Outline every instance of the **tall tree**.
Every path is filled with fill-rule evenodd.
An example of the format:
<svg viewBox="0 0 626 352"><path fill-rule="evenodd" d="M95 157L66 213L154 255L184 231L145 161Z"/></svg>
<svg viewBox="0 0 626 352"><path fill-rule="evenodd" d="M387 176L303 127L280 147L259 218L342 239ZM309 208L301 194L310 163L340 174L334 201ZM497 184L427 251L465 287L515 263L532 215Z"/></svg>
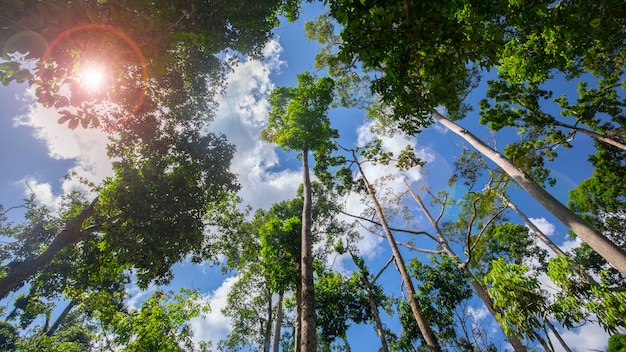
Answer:
<svg viewBox="0 0 626 352"><path fill-rule="evenodd" d="M361 164L363 162L358 159L356 150L349 150L350 156L347 160L348 163L356 165L359 177L355 183L352 179L351 171L346 167L339 171L348 190L354 187L366 193L374 206L375 212L392 252L393 258L407 293L407 298L411 311L426 345L432 351L441 351L441 347L437 338L433 332L429 321L427 317L423 312L417 299L415 288L402 255L399 250L398 245L393 234L381 205L380 204L373 185L369 182ZM378 151L376 146L370 150L366 149L363 153L367 155L374 156ZM382 154L381 158L388 158L388 154Z"/></svg>
<svg viewBox="0 0 626 352"><path fill-rule="evenodd" d="M398 1L380 6L374 3L354 4L342 1L329 1L331 14L343 27L341 34L343 42L335 57L343 63L351 64L358 59L366 69L382 71L382 75L373 81L372 88L393 111L392 116L402 131L413 134L435 121L452 130L505 170L520 186L622 273L626 273L626 253L528 178L524 171L502 155L489 148L472 134L452 121L462 116L467 109L463 102L468 90L474 86L478 67L498 67L504 78L514 83L527 81L534 83L542 82L551 77L550 70L558 69L568 77L578 77L583 71L601 75L607 70L611 73L623 69L624 37L623 5L609 0L601 4L588 1L583 6L563 3L553 7L551 2L536 2L529 5L519 3L509 7L497 2L479 5L462 2L442 6L429 3ZM559 36L577 44L573 47L558 45L562 41L553 39ZM579 20L583 20L588 31L580 35ZM440 106L447 109L448 119L435 109ZM604 32L605 25L617 32ZM392 42L388 38L401 38Z"/></svg>
<svg viewBox="0 0 626 352"><path fill-rule="evenodd" d="M488 310L494 317L515 351L526 351L526 347L517 335L504 328L503 322L499 319L498 310L482 281L470 269L470 263L473 257L477 255L475 248L484 233L500 215L502 210L497 207L485 206L479 204L484 201L481 197L476 197L468 202L471 210L466 212L465 217L459 216L454 226L458 231L449 231L453 233L445 234L440 225L441 215L434 218L419 195L414 192L407 183L409 192L434 228L437 245L448 258L457 264L459 270L469 282L477 295L485 305ZM467 258L461 258L454 250L449 240L458 237L458 242L463 245L463 252ZM447 202L444 198L440 214L443 214ZM477 232L474 228L475 223L480 224ZM468 192L468 196L472 198L472 192ZM485 208L489 207L490 211L484 212ZM452 230L449 226L444 226L448 230Z"/></svg>
<svg viewBox="0 0 626 352"><path fill-rule="evenodd" d="M307 352L316 350L315 298L314 291L311 222L311 186L309 166L309 152L325 153L332 148L331 138L339 137L337 131L331 128L327 113L329 106L333 99L333 80L325 77L317 80L309 72L298 74L298 87L277 87L270 94L269 101L272 108L270 113L268 126L263 130L261 135L264 140L275 143L286 151L294 150L301 152L304 193L303 194L301 267L302 293L302 315L301 319L302 337L302 350Z"/></svg>
<svg viewBox="0 0 626 352"><path fill-rule="evenodd" d="M75 211L54 234L48 234L41 247L13 251L3 262L0 297L22 285L51 262L63 250L87 239L99 241L98 249L137 268L142 286L153 280L164 282L170 278L169 267L191 252L201 251L204 227L203 218L210 206L226 198L239 187L228 167L235 149L221 135L200 132L211 118L214 94L221 89L227 63L219 58L225 50L257 56L277 23L278 13L296 15L298 3L271 0L266 2L218 2L209 7L201 2L157 2L148 7L141 1L88 1L8 2L0 4L0 42L4 61L0 67L1 83L26 82L35 87L40 103L60 110L60 123L67 123L69 127L101 127L111 138L108 154L114 160L115 177L106 180L95 191L101 195ZM92 93L82 88L76 75L90 62L104 66L110 84L100 92ZM163 232L170 236L166 242L161 241Z"/></svg>

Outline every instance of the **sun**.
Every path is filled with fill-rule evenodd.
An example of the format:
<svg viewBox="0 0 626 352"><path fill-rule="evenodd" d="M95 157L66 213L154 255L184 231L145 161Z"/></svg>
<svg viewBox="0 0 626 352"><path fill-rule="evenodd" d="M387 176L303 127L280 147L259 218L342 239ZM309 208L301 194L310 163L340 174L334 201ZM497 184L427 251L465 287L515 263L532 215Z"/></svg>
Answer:
<svg viewBox="0 0 626 352"><path fill-rule="evenodd" d="M105 88L107 79L106 75L106 71L104 67L100 65L90 64L83 67L78 75L81 86L85 89L92 92L99 91L103 90Z"/></svg>

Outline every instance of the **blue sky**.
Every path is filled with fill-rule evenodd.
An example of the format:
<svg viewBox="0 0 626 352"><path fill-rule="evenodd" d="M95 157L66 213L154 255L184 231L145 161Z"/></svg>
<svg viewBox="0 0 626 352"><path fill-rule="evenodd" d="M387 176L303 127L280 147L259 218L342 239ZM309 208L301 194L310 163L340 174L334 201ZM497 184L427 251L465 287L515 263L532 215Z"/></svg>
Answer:
<svg viewBox="0 0 626 352"><path fill-rule="evenodd" d="M265 48L266 60L243 62L229 77L229 85L224 95L219 98L220 107L211 129L225 133L230 141L237 145L237 153L232 167L242 185L241 195L245 203L255 208L267 208L277 201L292 198L301 180L300 165L294 154L287 154L272 145L260 141L258 136L265 123L269 107L266 98L274 86L295 85L297 74L306 70L314 71L313 58L318 48L316 44L305 40L304 23L323 11L323 5L307 4L300 19L292 24L285 22L277 29L277 37ZM0 87L0 102L4 108L0 112L0 160L4 169L0 176L0 202L7 207L18 205L31 189L42 203L54 207L60 195L80 186L76 181L64 180L63 176L71 170L97 181L111 174L110 164L105 155L106 137L98 131L79 129L72 131L57 123L57 115L38 106L23 86ZM383 146L397 152L409 143L428 161L428 175L419 170L412 170L405 175L413 182L425 182L436 191L445 186L452 171L452 161L461 151L462 141L438 126L431 127L408 141L401 137L383 138ZM207 319L194 321L197 338L219 340L229 331L229 321L218 312L225 304L226 295L234 279L222 276L218 269L184 263L175 267L174 288L186 286L199 289L211 303L213 310ZM551 191L560 201L567 202L567 191L593 172L585 159L594 144L585 136L577 136L574 149L560 148L560 155L550 166L558 183ZM340 130L342 145L353 146L376 137L369 130L363 111L336 109L329 113L333 126ZM512 191L511 197L554 241L567 247L577 245L567 239L567 230L537 204L520 191ZM592 348L603 349L608 337L596 326L587 326L579 331L564 332L563 336L572 348L582 351ZM387 244L377 237L363 231L363 239L358 246L374 273L391 257ZM348 336L355 351L376 350L379 342L371 325L350 329ZM491 135L485 127L477 124L477 115L475 111L460 123L481 138L491 141ZM380 279L387 291L400 295L401 280L391 266ZM473 308L479 323L491 330L495 325L477 302ZM369 166L366 171L371 180L391 172L390 168ZM346 201L350 211L357 214L364 206L355 198ZM516 138L513 132L497 134L499 145L503 147L507 138ZM152 293L131 289L134 303ZM474 103L482 96L484 87L480 87L467 99ZM349 262L340 260L334 269L349 268ZM398 192L402 187L399 182L387 184ZM420 224L427 230L430 226L421 220ZM404 251L407 259L416 254ZM16 220L20 212L10 212ZM394 322L388 318L386 323L394 327Z"/></svg>

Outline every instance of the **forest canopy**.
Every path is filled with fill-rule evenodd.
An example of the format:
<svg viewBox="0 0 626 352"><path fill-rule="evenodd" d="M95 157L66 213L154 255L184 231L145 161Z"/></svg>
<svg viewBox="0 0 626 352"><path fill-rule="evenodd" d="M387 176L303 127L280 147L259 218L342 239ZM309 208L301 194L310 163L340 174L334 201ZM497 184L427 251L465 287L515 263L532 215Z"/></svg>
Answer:
<svg viewBox="0 0 626 352"><path fill-rule="evenodd" d="M626 329L626 211L626 113L626 4L622 1L500 1L476 2L372 1L216 0L136 1L100 0L60 1L12 0L0 2L0 79L7 93L21 88L27 113L8 111L1 117L17 122L1 132L13 146L2 182L8 193L0 199L0 350L35 351L332 351L337 350L438 351L618 350ZM24 130L32 148L18 147L11 134ZM103 150L101 161L93 152L96 139ZM16 103L3 92L3 105Z"/></svg>

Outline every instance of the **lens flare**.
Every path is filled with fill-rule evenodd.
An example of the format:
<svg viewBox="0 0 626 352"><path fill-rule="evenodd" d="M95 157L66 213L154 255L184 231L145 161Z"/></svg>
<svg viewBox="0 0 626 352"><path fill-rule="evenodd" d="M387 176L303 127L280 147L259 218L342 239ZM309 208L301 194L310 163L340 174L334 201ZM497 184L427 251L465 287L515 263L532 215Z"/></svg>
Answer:
<svg viewBox="0 0 626 352"><path fill-rule="evenodd" d="M59 34L50 42L39 63L39 74L41 78L45 80L44 74L47 72L46 67L48 59L51 55L55 47L63 40L69 37L74 33L84 31L95 30L104 31L112 34L123 40L133 51L139 62L139 67L141 74L141 89L134 105L126 116L117 123L122 124L137 113L144 102L146 91L146 84L148 77L148 70L145 57L137 44L132 38L122 31L114 27L103 24L82 24L68 29ZM51 105L48 97L42 95L41 99L45 105ZM106 71L102 73L106 81Z"/></svg>
<svg viewBox="0 0 626 352"><path fill-rule="evenodd" d="M94 92L95 91L100 91L106 88L106 71L103 67L96 65L88 65L80 71L79 77L81 86L88 91Z"/></svg>

